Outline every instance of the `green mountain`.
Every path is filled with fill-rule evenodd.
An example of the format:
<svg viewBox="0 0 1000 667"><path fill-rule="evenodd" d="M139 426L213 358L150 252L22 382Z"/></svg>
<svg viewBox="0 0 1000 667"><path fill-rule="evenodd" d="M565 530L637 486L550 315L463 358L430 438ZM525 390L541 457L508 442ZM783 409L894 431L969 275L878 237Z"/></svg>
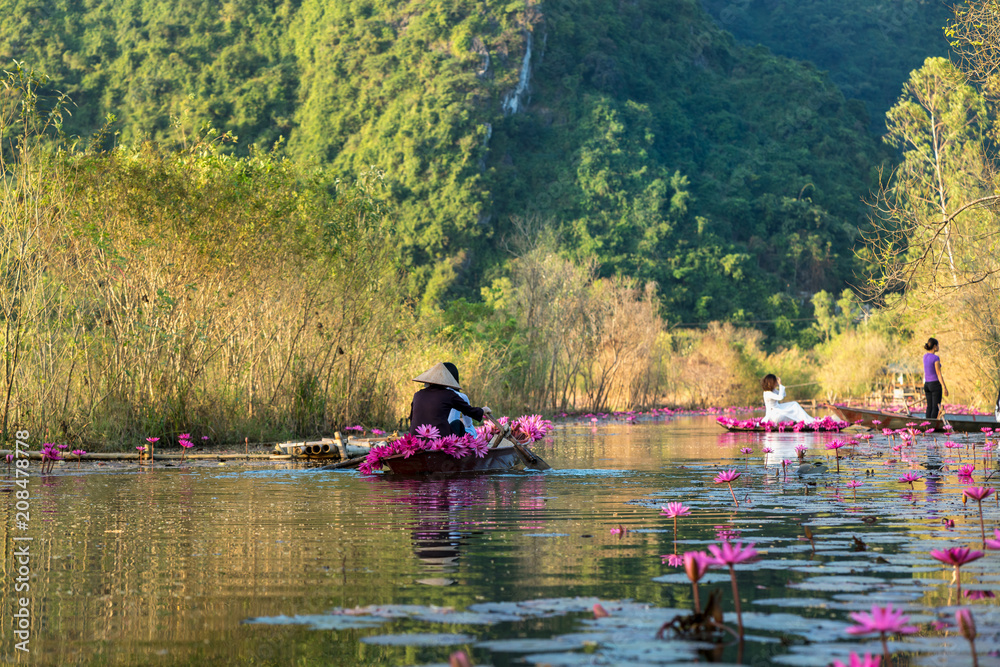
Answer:
<svg viewBox="0 0 1000 667"><path fill-rule="evenodd" d="M920 68L927 56L948 56L949 45L942 29L953 16L952 3L937 0L814 0L703 0L704 8L741 42L764 45L777 54L814 63L820 68L829 72L830 79L841 89L847 98L864 100L872 117L872 130L879 134L885 133L885 114L896 102L911 71Z"/></svg>
<svg viewBox="0 0 1000 667"><path fill-rule="evenodd" d="M869 116L861 102L850 101L815 67L737 44L694 0L400 1L364 0L209 3L202 0L60 0L4 0L0 23L0 56L25 61L52 76L54 87L69 93L79 106L63 128L70 134L89 135L113 112L119 142L145 138L180 145L204 122L239 135L238 151L277 146L277 150L351 178L372 166L383 170L403 242L399 250L411 269L411 293L433 306L457 296L478 299L480 289L502 274L515 218L554 230L566 255L599 262L602 274L623 273L658 282L666 314L672 321L794 317L808 292L840 288L856 271L852 247L865 216L862 202L886 153L868 133Z"/></svg>

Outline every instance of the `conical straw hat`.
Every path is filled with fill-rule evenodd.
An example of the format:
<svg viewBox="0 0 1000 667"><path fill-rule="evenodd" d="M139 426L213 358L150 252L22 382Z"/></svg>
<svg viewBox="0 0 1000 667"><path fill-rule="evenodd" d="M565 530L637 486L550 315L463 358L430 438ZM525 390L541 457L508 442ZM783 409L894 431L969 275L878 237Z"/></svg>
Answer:
<svg viewBox="0 0 1000 667"><path fill-rule="evenodd" d="M454 377L442 363L438 363L430 369L413 379L412 381L443 386L458 389L461 387Z"/></svg>

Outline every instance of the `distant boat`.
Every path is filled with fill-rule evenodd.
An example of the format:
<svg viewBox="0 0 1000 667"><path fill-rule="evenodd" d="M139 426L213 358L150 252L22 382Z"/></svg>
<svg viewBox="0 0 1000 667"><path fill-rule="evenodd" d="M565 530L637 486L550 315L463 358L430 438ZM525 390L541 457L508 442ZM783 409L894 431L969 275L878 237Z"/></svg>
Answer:
<svg viewBox="0 0 1000 667"><path fill-rule="evenodd" d="M1000 424L993 415L971 415L945 414L942 419L926 419L920 415L910 415L873 410L832 405L826 406L834 411L845 421L852 423L858 423L866 427L875 428L901 429L912 423L920 424L927 422L927 428L932 428L936 431L945 432L944 425L949 424L954 432L970 433L978 432L983 428L1000 428ZM874 424L877 419L880 423Z"/></svg>

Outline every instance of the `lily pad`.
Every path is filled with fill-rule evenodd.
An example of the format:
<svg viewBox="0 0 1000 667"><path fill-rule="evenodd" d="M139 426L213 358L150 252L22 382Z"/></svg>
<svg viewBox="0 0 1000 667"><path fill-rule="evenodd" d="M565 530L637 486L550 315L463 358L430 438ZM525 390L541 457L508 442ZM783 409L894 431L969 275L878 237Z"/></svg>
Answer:
<svg viewBox="0 0 1000 667"><path fill-rule="evenodd" d="M410 634L397 634L369 636L361 639L362 643L378 645L397 646L438 647L470 643L476 641L475 637L463 634L417 633Z"/></svg>
<svg viewBox="0 0 1000 667"><path fill-rule="evenodd" d="M305 625L315 630L338 630L379 627L390 619L384 618L379 618L368 616L351 616L320 614L306 615L261 617L248 619L242 622L248 624L285 625Z"/></svg>

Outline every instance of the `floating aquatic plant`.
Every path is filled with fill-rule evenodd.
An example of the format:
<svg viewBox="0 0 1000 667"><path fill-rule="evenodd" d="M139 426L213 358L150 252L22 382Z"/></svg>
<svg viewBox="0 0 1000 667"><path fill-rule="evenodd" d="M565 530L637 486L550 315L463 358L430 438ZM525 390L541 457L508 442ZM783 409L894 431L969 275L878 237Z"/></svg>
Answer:
<svg viewBox="0 0 1000 667"><path fill-rule="evenodd" d="M677 536L677 519L678 517L690 514L690 508L678 502L671 502L664 506L661 507L661 514L674 519L674 539L676 542Z"/></svg>
<svg viewBox="0 0 1000 667"><path fill-rule="evenodd" d="M901 477L897 480L901 483L908 483L910 486L912 492L913 490L913 483L921 479L922 477L913 473L906 473Z"/></svg>
<svg viewBox="0 0 1000 667"><path fill-rule="evenodd" d="M839 463L840 457L839 450L844 447L846 443L840 440L833 440L825 445L825 449L833 451L835 455L837 466L837 473L840 473L839 467Z"/></svg>
<svg viewBox="0 0 1000 667"><path fill-rule="evenodd" d="M692 583L693 600L696 613L700 613L700 603L698 587L698 582L704 575L712 564L712 560L710 556L704 552L696 551L683 553L683 561L686 573L689 579Z"/></svg>
<svg viewBox="0 0 1000 667"><path fill-rule="evenodd" d="M856 480L851 480L846 483L847 487L852 489L853 499L856 503L856 488L863 486L863 482Z"/></svg>
<svg viewBox="0 0 1000 667"><path fill-rule="evenodd" d="M880 634L883 650L883 657L887 665L891 665L891 658L888 648L886 634L914 634L920 629L915 626L905 625L910 619L899 610L893 610L891 603L882 608L876 605L872 606L871 613L861 612L853 612L848 615L857 625L847 628L846 632L853 635L874 634Z"/></svg>
<svg viewBox="0 0 1000 667"><path fill-rule="evenodd" d="M947 565L952 565L954 568L953 581L956 585L960 597L961 595L961 590L960 567L983 557L984 553L981 551L973 550L967 547L953 547L943 550L932 550L929 555Z"/></svg>
<svg viewBox="0 0 1000 667"><path fill-rule="evenodd" d="M82 456L88 455L86 451L81 449L76 449L71 452L71 454L77 457L78 465L78 469L80 466Z"/></svg>
<svg viewBox="0 0 1000 667"><path fill-rule="evenodd" d="M742 474L735 470L728 470L718 473L714 479L714 484L726 483L730 490L735 504L738 508L739 504L732 488L731 483L740 477Z"/></svg>
<svg viewBox="0 0 1000 667"><path fill-rule="evenodd" d="M157 437L149 437L145 439L149 444L149 449L150 463L151 465L155 462L154 457L154 450L155 444L160 439Z"/></svg>
<svg viewBox="0 0 1000 667"><path fill-rule="evenodd" d="M737 615L739 636L743 637L744 631L738 587L734 565L754 560L758 556L758 552L753 549L754 543L749 543L745 548L740 541L734 545L728 542L724 542L720 545L710 545L709 550L713 564L728 567L730 574L734 598L735 611Z"/></svg>
<svg viewBox="0 0 1000 667"><path fill-rule="evenodd" d="M881 667L882 656L874 656L870 654L866 654L862 657L851 651L849 656L849 663L844 663L838 660L834 660L831 667Z"/></svg>
<svg viewBox="0 0 1000 667"><path fill-rule="evenodd" d="M982 500L993 494L994 489L990 487L969 487L963 491L963 496L977 501L979 510L981 530L983 548L986 548L986 543L982 504Z"/></svg>
<svg viewBox="0 0 1000 667"><path fill-rule="evenodd" d="M975 622L972 615L971 610L964 608L959 608L955 613L956 622L963 637L970 643L970 647L973 667L978 667L978 659L975 644L975 640L977 633Z"/></svg>

